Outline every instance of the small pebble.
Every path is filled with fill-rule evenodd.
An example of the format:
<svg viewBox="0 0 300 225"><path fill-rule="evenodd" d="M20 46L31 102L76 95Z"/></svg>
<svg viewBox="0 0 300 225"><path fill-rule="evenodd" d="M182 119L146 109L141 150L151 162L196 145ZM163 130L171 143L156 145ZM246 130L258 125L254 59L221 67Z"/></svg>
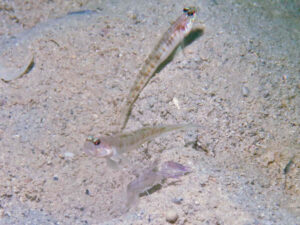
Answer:
<svg viewBox="0 0 300 225"><path fill-rule="evenodd" d="M248 97L249 95L249 89L245 86L243 86L242 89L242 93L243 97Z"/></svg>
<svg viewBox="0 0 300 225"><path fill-rule="evenodd" d="M175 108L180 109L179 101L178 100L175 96L172 101L173 101L173 104L177 107Z"/></svg>
<svg viewBox="0 0 300 225"><path fill-rule="evenodd" d="M170 223L175 223L177 221L178 217L178 215L176 211L171 209L167 211L166 216L166 221Z"/></svg>
<svg viewBox="0 0 300 225"><path fill-rule="evenodd" d="M134 20L138 19L137 18L137 15L134 13L133 12L129 12L127 15L128 17Z"/></svg>
<svg viewBox="0 0 300 225"><path fill-rule="evenodd" d="M54 175L53 178L54 181L58 181L58 179L59 179L57 175Z"/></svg>
<svg viewBox="0 0 300 225"><path fill-rule="evenodd" d="M265 92L263 95L264 98L266 98L270 96L270 93L269 92Z"/></svg>
<svg viewBox="0 0 300 225"><path fill-rule="evenodd" d="M183 200L184 199L180 197L178 198L174 198L173 197L172 202L176 204L181 204L181 203Z"/></svg>
<svg viewBox="0 0 300 225"><path fill-rule="evenodd" d="M74 153L70 152L65 152L64 155L64 157L69 158L73 158L74 157Z"/></svg>

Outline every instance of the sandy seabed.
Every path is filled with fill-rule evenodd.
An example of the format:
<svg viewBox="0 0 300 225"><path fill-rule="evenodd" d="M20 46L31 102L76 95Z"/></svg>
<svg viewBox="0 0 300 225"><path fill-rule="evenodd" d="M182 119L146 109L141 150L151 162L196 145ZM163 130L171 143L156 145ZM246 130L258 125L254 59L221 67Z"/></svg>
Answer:
<svg viewBox="0 0 300 225"><path fill-rule="evenodd" d="M300 72L299 68L300 46L299 3L295 1L241 1L237 0L169 1L63 1L59 0L45 1L2 1L0 5L0 65L13 69L21 68L24 63L33 57L34 64L29 72L18 78L9 82L0 81L0 224L167 224L166 216L171 210L178 215L177 224L300 224ZM88 135L111 134L115 129L114 124L121 105L147 56L170 24L180 15L182 7L193 5L200 8L196 25L205 24L205 32L179 52L148 84L135 104L126 129L130 131L146 125L188 123L201 124L201 129L177 132L158 138L127 154L130 164L116 171L108 167L105 160L85 155L82 150L83 143ZM156 159L163 161L172 160L191 167L192 172L178 179L167 179L160 188L149 195L143 195L137 205L128 211L124 210L125 192L127 184Z"/></svg>

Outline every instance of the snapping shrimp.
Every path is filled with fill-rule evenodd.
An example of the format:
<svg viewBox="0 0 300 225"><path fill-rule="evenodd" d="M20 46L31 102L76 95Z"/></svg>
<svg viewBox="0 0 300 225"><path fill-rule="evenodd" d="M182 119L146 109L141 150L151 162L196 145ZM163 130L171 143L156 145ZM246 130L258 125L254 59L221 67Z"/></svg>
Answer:
<svg viewBox="0 0 300 225"><path fill-rule="evenodd" d="M160 65L167 60L169 56L173 53L184 39L189 33L192 29L193 23L195 19L196 15L196 7L183 8L183 13L169 28L164 34L146 60L137 77L124 103L123 109L121 111L120 117L118 122L121 124L121 130L123 130L127 123L134 104L138 97L141 92L147 84L151 78L155 75Z"/></svg>
<svg viewBox="0 0 300 225"><path fill-rule="evenodd" d="M171 161L167 161L162 164L160 168L158 167L158 163L156 160L151 166L140 173L138 177L132 181L127 185L127 200L126 207L129 208L135 204L136 204L138 200L139 194L146 192L152 187L157 184L161 184L163 180L167 179L168 178L177 178L191 172L190 168L178 163Z"/></svg>
<svg viewBox="0 0 300 225"><path fill-rule="evenodd" d="M165 126L163 125L150 127L146 127L130 132L123 133L112 136L104 136L97 138L92 137L88 137L84 145L83 149L86 154L102 158L106 158L109 166L113 168L117 168L119 163L121 163L122 159L122 154L130 150L134 149L138 147L142 144L166 133L177 130L183 130L195 127L196 129L200 126L189 124L184 125L169 125Z"/></svg>

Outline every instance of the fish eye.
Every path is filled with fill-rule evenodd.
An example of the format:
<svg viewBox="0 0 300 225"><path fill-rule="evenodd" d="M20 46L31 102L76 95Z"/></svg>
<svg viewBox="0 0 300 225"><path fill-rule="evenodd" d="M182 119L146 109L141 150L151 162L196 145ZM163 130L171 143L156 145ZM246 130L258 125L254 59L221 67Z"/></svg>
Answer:
<svg viewBox="0 0 300 225"><path fill-rule="evenodd" d="M94 138L93 141L94 145L99 145L101 142L99 138Z"/></svg>
<svg viewBox="0 0 300 225"><path fill-rule="evenodd" d="M183 12L185 12L185 13L189 11L189 8L185 8L184 7Z"/></svg>
<svg viewBox="0 0 300 225"><path fill-rule="evenodd" d="M187 14L189 16L194 16L196 12L196 9L193 7L187 7L183 9L183 12Z"/></svg>

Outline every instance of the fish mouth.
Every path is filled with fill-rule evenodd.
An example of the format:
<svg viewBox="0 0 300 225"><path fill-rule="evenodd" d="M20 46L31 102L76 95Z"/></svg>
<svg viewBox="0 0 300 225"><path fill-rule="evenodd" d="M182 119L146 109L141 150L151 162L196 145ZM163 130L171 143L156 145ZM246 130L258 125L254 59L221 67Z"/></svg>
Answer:
<svg viewBox="0 0 300 225"><path fill-rule="evenodd" d="M99 148L96 154L96 156L103 158L107 158L112 156L113 155L113 151L111 149L105 148L101 148L100 150Z"/></svg>
<svg viewBox="0 0 300 225"><path fill-rule="evenodd" d="M97 148L94 143L90 142L91 141L87 141L84 143L83 150L87 155L96 156Z"/></svg>
<svg viewBox="0 0 300 225"><path fill-rule="evenodd" d="M83 147L83 151L88 155L92 156L99 157L103 158L112 156L113 152L111 149L107 148L104 147L98 144L96 144L93 142L87 140L84 145Z"/></svg>

